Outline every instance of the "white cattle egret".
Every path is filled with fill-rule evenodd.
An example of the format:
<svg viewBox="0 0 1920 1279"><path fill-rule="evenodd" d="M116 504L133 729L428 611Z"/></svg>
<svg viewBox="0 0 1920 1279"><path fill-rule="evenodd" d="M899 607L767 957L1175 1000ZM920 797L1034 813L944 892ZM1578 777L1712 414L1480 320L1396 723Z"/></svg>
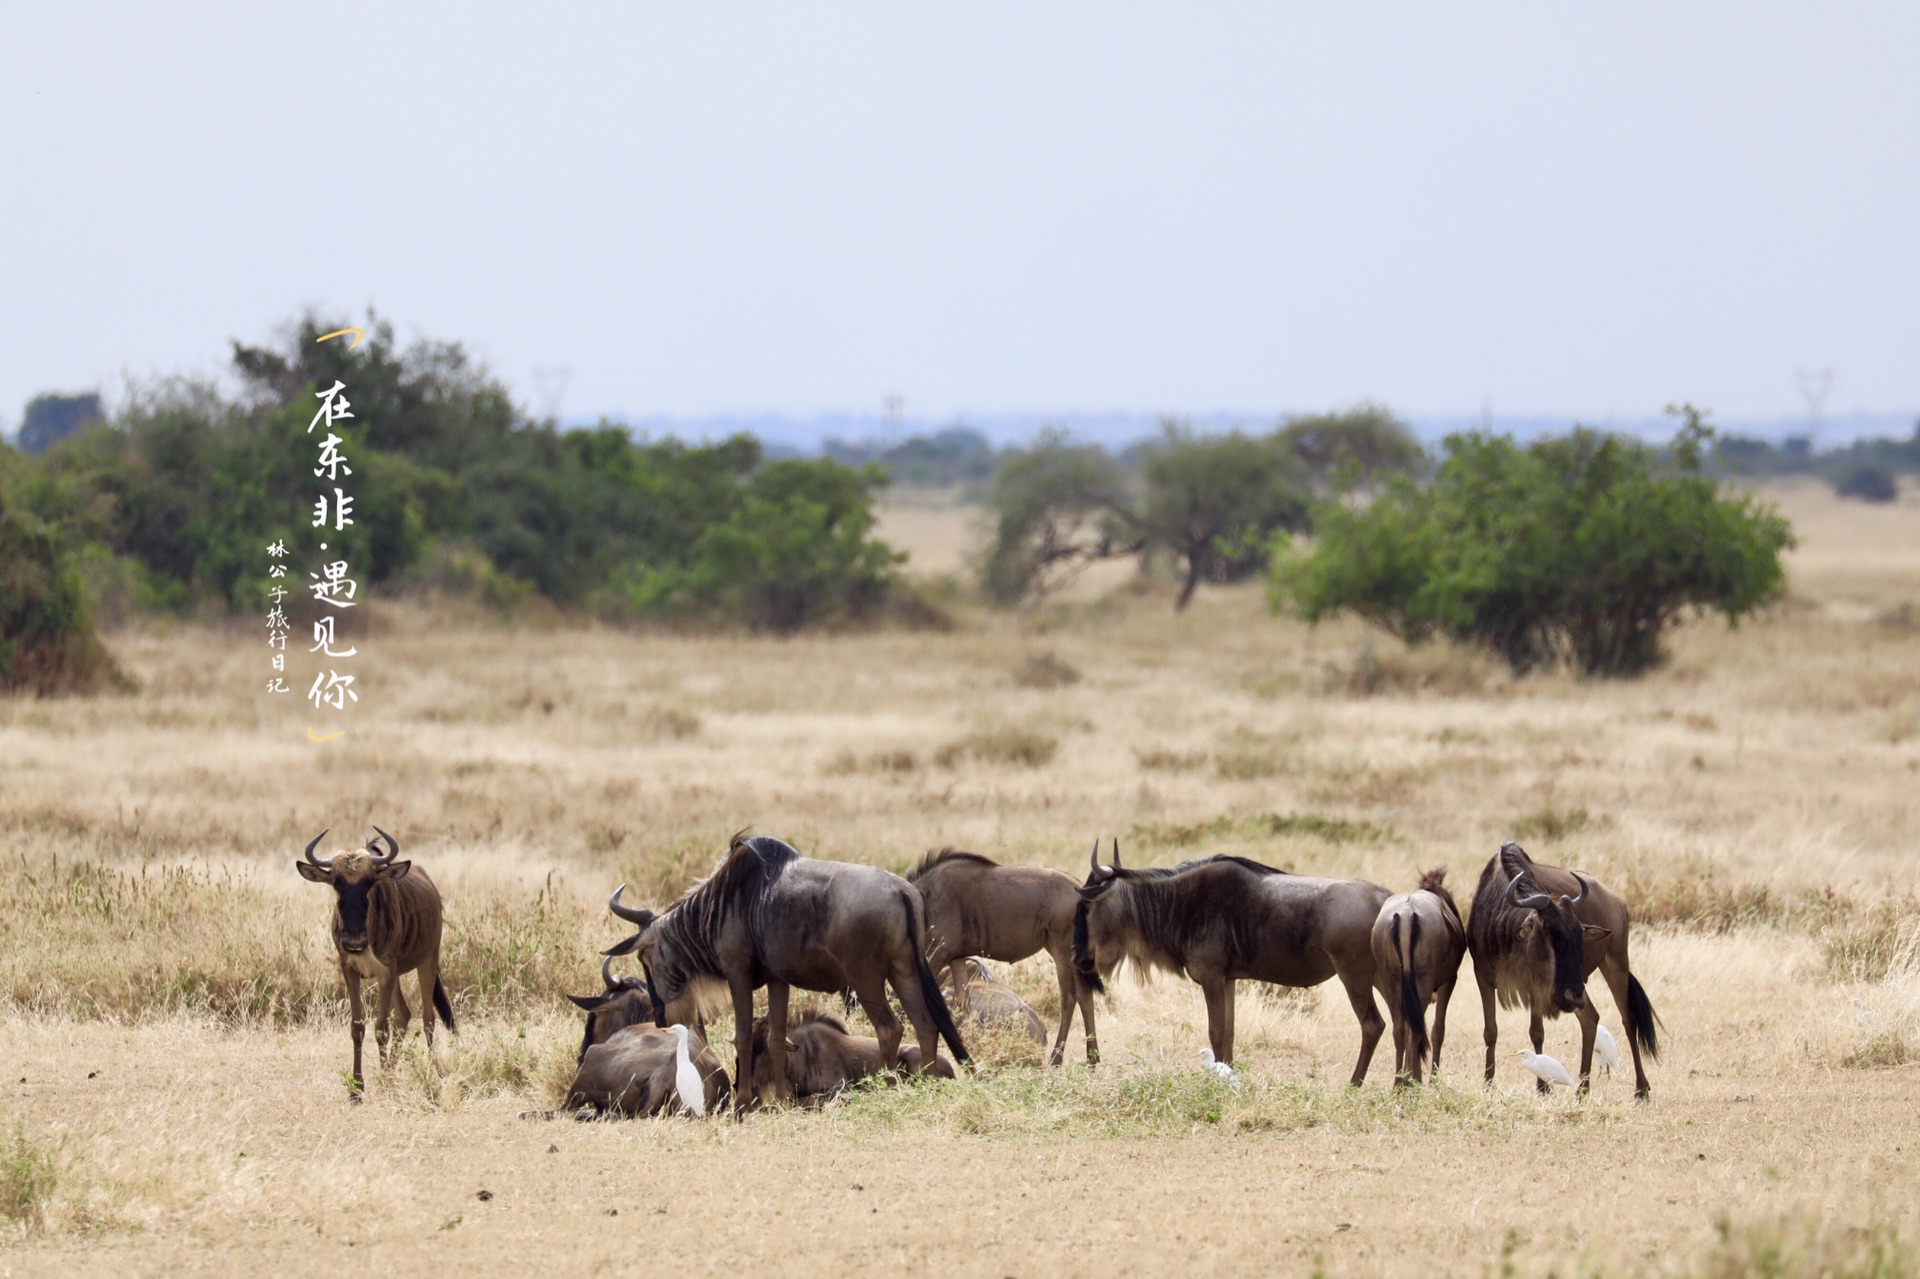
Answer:
<svg viewBox="0 0 1920 1279"><path fill-rule="evenodd" d="M1595 1057L1598 1062L1610 1075L1613 1067L1618 1063L1619 1053L1616 1040L1604 1025L1599 1025L1596 1030L1595 1049Z"/></svg>
<svg viewBox="0 0 1920 1279"><path fill-rule="evenodd" d="M1523 1066L1541 1080L1551 1085L1573 1086L1574 1081L1562 1064L1552 1057L1527 1050L1522 1050L1509 1055L1520 1060Z"/></svg>
<svg viewBox="0 0 1920 1279"><path fill-rule="evenodd" d="M694 1116L704 1116L706 1101L705 1085L701 1073L691 1060L688 1048L688 1030L684 1024L674 1024L669 1028L676 1040L676 1091L681 1102Z"/></svg>
<svg viewBox="0 0 1920 1279"><path fill-rule="evenodd" d="M1223 1078L1232 1079L1234 1075L1232 1068L1228 1063L1216 1059L1212 1050L1210 1046L1201 1049L1201 1057L1205 1068Z"/></svg>

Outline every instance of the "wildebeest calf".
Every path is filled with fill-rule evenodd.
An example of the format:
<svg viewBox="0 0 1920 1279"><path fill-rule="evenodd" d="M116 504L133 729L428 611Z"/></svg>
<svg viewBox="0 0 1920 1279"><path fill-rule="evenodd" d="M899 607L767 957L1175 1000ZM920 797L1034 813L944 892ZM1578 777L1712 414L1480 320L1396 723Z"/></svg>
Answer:
<svg viewBox="0 0 1920 1279"><path fill-rule="evenodd" d="M1444 883L1444 868L1425 872L1416 891L1392 896L1382 907L1372 929L1371 944L1376 965L1376 986L1391 1009L1397 1082L1422 1081L1422 1060L1429 1048L1424 1009L1433 1001L1435 1008L1430 1058L1437 1072L1444 1040L1447 1009L1467 946L1465 929L1454 900Z"/></svg>
<svg viewBox="0 0 1920 1279"><path fill-rule="evenodd" d="M956 983L954 1007L972 1018L976 1026L1004 1025L1016 1028L1035 1044L1044 1047L1047 1042L1046 1028L1040 1016L1009 986L995 979L985 965L975 958L955 962L951 967Z"/></svg>
<svg viewBox="0 0 1920 1279"><path fill-rule="evenodd" d="M625 1116L650 1116L680 1105L676 1082L676 1039L671 1031L649 1025L626 1027L600 1043L593 1044L583 1054L568 1092L567 1109ZM713 1114L729 1095L726 1072L702 1035L689 1029L688 1053L704 1082L706 1113Z"/></svg>
<svg viewBox="0 0 1920 1279"><path fill-rule="evenodd" d="M785 1070L790 1093L795 1099L816 1104L842 1092L852 1083L897 1068L919 1073L925 1063L916 1044L902 1043L893 1061L884 1060L878 1039L851 1034L845 1022L832 1013L811 1009L790 1030L786 1039ZM768 1050L768 1018L758 1017L753 1025L753 1096L764 1103L778 1100L773 1056ZM925 1067L925 1073L953 1079L953 1065L937 1054L933 1064Z"/></svg>
<svg viewBox="0 0 1920 1279"><path fill-rule="evenodd" d="M631 976L614 977L611 972L612 959L608 956L602 963L603 993L593 996L567 996L568 1000L586 1012L586 1020L577 1065L583 1061L589 1048L608 1039L617 1032L630 1026L653 1026L653 1007L651 998L643 981Z"/></svg>

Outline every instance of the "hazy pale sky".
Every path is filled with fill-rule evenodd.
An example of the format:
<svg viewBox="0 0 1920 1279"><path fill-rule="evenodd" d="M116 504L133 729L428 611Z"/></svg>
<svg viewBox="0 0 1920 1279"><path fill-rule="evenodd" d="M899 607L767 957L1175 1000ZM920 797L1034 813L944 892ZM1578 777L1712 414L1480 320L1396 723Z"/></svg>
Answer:
<svg viewBox="0 0 1920 1279"><path fill-rule="evenodd" d="M260 340L307 305L346 316L374 306L407 333L463 339L539 408L534 369L567 367L563 415L874 410L889 391L905 395L909 416L1077 409L1274 412L1382 399L1405 413L1550 412L1600 419L1649 415L1683 397L1735 418L1799 412L1798 368L1836 370L1830 413L1920 406L1920 5L1888 4L1336 5L111 5L6 5L0 26L0 421L42 389L120 388L123 376L218 368L231 338Z"/></svg>

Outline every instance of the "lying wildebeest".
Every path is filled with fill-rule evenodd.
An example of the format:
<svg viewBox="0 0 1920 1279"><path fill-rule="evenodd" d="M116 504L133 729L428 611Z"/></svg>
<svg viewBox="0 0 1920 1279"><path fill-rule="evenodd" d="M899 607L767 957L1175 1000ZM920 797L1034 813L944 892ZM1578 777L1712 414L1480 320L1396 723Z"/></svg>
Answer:
<svg viewBox="0 0 1920 1279"><path fill-rule="evenodd" d="M1467 948L1466 933L1454 899L1444 883L1444 868L1423 873L1417 890L1392 896L1382 907L1370 934L1376 969L1376 985L1391 1010L1397 1082L1422 1081L1422 1060L1429 1048L1425 1011L1430 1001L1435 1007L1431 1047L1432 1066L1437 1072L1445 1035L1446 1014L1460 965Z"/></svg>
<svg viewBox="0 0 1920 1279"><path fill-rule="evenodd" d="M1092 867L1075 920L1074 959L1079 972L1095 991L1122 961L1184 975L1202 986L1208 1010L1210 1046L1217 1062L1233 1062L1235 984L1241 978L1306 988L1338 975L1361 1027L1361 1045L1351 1084L1361 1084L1385 1024L1372 997L1375 972L1370 931L1389 890L1367 882L1297 876L1242 857L1222 855L1187 863L1169 870L1127 871L1116 862L1110 869L1099 865L1096 846Z"/></svg>
<svg viewBox="0 0 1920 1279"><path fill-rule="evenodd" d="M1641 1061L1641 1049L1658 1061L1657 1017L1643 988L1629 970L1627 907L1617 896L1587 875L1534 862L1517 843L1506 842L1484 868L1476 889L1467 934L1483 1005L1487 1081L1493 1078L1497 1039L1496 1004L1526 1007L1530 1013L1530 1038L1536 1054L1543 1045L1543 1018L1575 1013L1583 1031L1578 1087L1583 1094L1588 1088L1599 1016L1584 993L1587 976L1600 968L1622 1014L1636 1073L1636 1097L1646 1099L1650 1089Z"/></svg>
<svg viewBox="0 0 1920 1279"><path fill-rule="evenodd" d="M1076 1005L1080 1009L1089 1063L1099 1061L1092 991L1081 982L1073 965L1072 940L1074 915L1079 903L1079 888L1068 874L1049 868L1002 865L982 855L949 848L927 855L908 877L925 898L929 959L936 974L946 972L955 985L957 1004L965 1011L966 990L954 964L961 959L978 956L1012 963L1045 950L1053 959L1060 992L1060 1022L1049 1064L1060 1065Z"/></svg>
<svg viewBox="0 0 1920 1279"><path fill-rule="evenodd" d="M974 957L954 962L950 969L956 981L954 1007L982 1028L995 1024L1003 1024L1015 1027L1035 1044L1044 1047L1047 1042L1046 1027L1038 1014L1009 986L995 979L984 963ZM1080 984L1075 972L1075 985Z"/></svg>
<svg viewBox="0 0 1920 1279"><path fill-rule="evenodd" d="M440 979L439 954L443 923L442 899L425 871L406 861L396 861L398 846L394 838L375 826L378 838L387 841L388 851L380 854L376 840L360 850L341 851L328 861L315 858L314 849L328 832L324 830L310 842L296 868L308 881L330 884L337 896L330 926L350 1004L353 1051L352 1088L356 1099L362 1090L362 1050L365 1016L360 983L365 978L376 979L376 1040L383 1066L388 1059L390 1011L397 1002L400 1037L404 1038L412 1014L399 987L402 974L417 972L424 1018L422 1027L430 1051L436 1010L450 1032L456 1030L452 1010Z"/></svg>
<svg viewBox="0 0 1920 1279"><path fill-rule="evenodd" d="M651 1026L653 1011L652 999L641 979L630 976L614 977L611 972L612 958L603 958L602 973L605 990L596 996L566 996L570 1001L586 1012L583 1040L576 1064L582 1063L589 1048L608 1039L615 1033L630 1026Z"/></svg>
<svg viewBox="0 0 1920 1279"><path fill-rule="evenodd" d="M636 953L646 972L657 1024L693 1023L701 984L723 982L731 996L735 1017L734 1105L740 1114L751 1096L753 993L767 985L774 1088L784 1089L789 988L836 993L850 986L878 1032L884 1060L895 1058L903 1029L886 996L890 984L915 1029L923 1061L935 1058L940 1037L963 1064L967 1054L924 954L924 918L921 894L898 876L876 867L806 858L778 838L736 836L717 870L662 913L620 906L618 888L608 905L616 915L638 925L640 931L606 953Z"/></svg>
<svg viewBox="0 0 1920 1279"><path fill-rule="evenodd" d="M921 1071L944 1078L954 1078L954 1069L944 1056L937 1056L928 1066L917 1045L901 1043L893 1060L884 1057L878 1039L853 1035L839 1017L823 1010L809 1010L790 1028L785 1045L785 1073L790 1097L816 1104L837 1094L856 1081L899 1067L911 1072ZM753 1036L753 1097L764 1102L778 1099L773 1060L768 1048L770 1034L767 1017L755 1018Z"/></svg>
<svg viewBox="0 0 1920 1279"><path fill-rule="evenodd" d="M620 1030L584 1051L567 1096L566 1108L630 1116L649 1116L680 1105L676 1084L676 1038L670 1029L635 1025ZM725 1101L729 1090L725 1070L700 1033L689 1029L688 1052L705 1086L705 1110L710 1114Z"/></svg>

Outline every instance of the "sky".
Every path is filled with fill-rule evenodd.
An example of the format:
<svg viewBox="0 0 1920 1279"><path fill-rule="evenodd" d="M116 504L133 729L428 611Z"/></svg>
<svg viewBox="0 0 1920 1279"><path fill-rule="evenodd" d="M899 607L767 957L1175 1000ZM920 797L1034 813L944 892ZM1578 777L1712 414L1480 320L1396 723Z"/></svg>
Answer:
<svg viewBox="0 0 1920 1279"><path fill-rule="evenodd" d="M350 318L374 308L404 335L463 340L535 410L573 419L872 413L898 394L911 421L1057 412L1267 414L1381 401L1408 415L1524 414L1643 420L1684 399L1732 420L1803 415L1801 371L1832 370L1826 413L1912 414L1920 388L1920 5L1903 4L1213 5L118 5L68 3L0 8L0 423L40 390L124 392L130 380L219 371L231 340L265 341L306 308Z"/></svg>

